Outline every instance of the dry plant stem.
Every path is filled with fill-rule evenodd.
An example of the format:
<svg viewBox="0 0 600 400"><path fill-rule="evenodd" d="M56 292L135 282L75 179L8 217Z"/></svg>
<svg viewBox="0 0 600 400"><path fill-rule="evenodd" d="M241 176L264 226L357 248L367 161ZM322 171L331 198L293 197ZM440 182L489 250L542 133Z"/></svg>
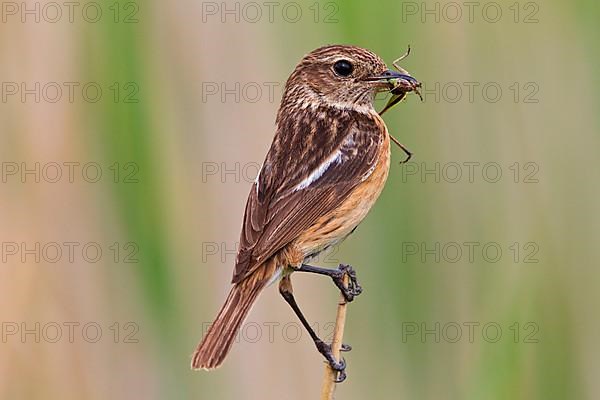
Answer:
<svg viewBox="0 0 600 400"><path fill-rule="evenodd" d="M337 310L336 320L333 337L333 341L331 345L333 355L338 362L340 359L340 350L342 345L346 316L347 303L342 294ZM321 400L333 400L336 385L335 380L337 372L331 368L329 364L326 364L324 374L321 391ZM349 279L347 274L344 274L343 281L344 287L348 287Z"/></svg>

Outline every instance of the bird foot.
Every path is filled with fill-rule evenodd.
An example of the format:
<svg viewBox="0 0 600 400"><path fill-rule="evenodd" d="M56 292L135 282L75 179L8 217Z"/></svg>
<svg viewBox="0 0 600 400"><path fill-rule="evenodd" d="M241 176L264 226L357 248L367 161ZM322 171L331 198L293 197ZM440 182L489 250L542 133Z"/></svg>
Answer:
<svg viewBox="0 0 600 400"><path fill-rule="evenodd" d="M362 288L358 282L356 275L356 271L349 265L344 264L340 264L335 272L332 276L333 281L340 290L342 294L347 302L352 302L354 298L362 293ZM345 286L343 281L346 274L349 278L347 287Z"/></svg>
<svg viewBox="0 0 600 400"><path fill-rule="evenodd" d="M330 345L318 339L315 343L318 350L325 358L331 369L335 372L335 376L334 380L336 383L340 383L344 381L347 377L345 370L346 366L345 358L340 358L340 361L337 361L333 355ZM352 348L346 345L342 345L342 348L346 347L346 350L340 350L343 351L348 351Z"/></svg>

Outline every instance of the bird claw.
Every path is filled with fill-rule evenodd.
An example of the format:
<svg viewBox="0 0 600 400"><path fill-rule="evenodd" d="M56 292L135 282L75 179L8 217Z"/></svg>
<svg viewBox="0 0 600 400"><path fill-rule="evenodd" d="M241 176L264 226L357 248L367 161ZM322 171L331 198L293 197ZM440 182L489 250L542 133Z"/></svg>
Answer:
<svg viewBox="0 0 600 400"><path fill-rule="evenodd" d="M338 362L333 355L331 349L331 345L330 345L320 340L315 343L320 353L325 357L327 362L332 370L334 371L335 375L334 381L337 383L343 382L347 377L347 375L345 371L346 367L346 362L344 358L340 358ZM348 351L352 348L350 346L342 344L342 351Z"/></svg>
<svg viewBox="0 0 600 400"><path fill-rule="evenodd" d="M339 362L334 359L330 361L328 359L329 366L331 367L335 374L334 382L339 383L344 382L347 377L347 375L345 371L346 365L345 359L341 358Z"/></svg>
<svg viewBox="0 0 600 400"><path fill-rule="evenodd" d="M347 344L342 344L340 350L342 352L348 352L352 350L352 346L351 346Z"/></svg>
<svg viewBox="0 0 600 400"><path fill-rule="evenodd" d="M338 265L337 273L332 278L334 282L341 292L347 302L352 302L354 298L362 293L362 288L358 282L356 275L356 271L349 265L343 264ZM345 274L349 278L347 287L345 286L343 280Z"/></svg>
<svg viewBox="0 0 600 400"><path fill-rule="evenodd" d="M345 370L344 370L337 372L337 375L334 380L335 383L341 383L345 381L347 377Z"/></svg>

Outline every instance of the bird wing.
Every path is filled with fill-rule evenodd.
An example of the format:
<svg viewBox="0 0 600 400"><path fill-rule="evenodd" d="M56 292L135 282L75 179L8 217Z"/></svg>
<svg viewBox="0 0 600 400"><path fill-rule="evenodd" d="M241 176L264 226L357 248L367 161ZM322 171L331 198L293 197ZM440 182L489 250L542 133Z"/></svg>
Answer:
<svg viewBox="0 0 600 400"><path fill-rule="evenodd" d="M232 282L236 283L247 277L263 262L292 241L309 228L321 217L335 209L347 198L354 188L368 177L375 167L381 145L386 133L386 127L377 116L339 110L336 114L325 117L326 113L317 113L311 117L291 119L280 124L275 138L257 178L252 187L247 201L237 257Z"/></svg>

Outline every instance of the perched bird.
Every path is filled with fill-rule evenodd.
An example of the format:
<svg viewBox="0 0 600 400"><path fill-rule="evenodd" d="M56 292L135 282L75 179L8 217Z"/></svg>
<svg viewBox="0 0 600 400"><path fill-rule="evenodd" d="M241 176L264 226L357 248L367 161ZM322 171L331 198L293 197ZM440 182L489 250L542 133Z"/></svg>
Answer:
<svg viewBox="0 0 600 400"><path fill-rule="evenodd" d="M330 347L317 336L301 312L293 296L291 278L292 272L309 272L329 276L349 302L362 291L352 268L341 264L338 269L328 269L305 264L319 253L345 239L364 218L380 194L387 179L390 162L390 137L384 122L372 104L377 93L398 90L409 91L419 83L406 73L389 70L380 57L366 49L344 45L331 45L316 49L303 58L288 78L276 119L276 131L273 141L247 199L240 241L232 282L233 286L222 308L193 355L192 369L212 369L220 366L230 349L238 330L261 291L272 282L279 281L279 291L296 313L314 341L318 350L337 373L338 382L345 378L345 362L334 359ZM346 287L343 283L344 274L348 274L351 283Z"/></svg>

